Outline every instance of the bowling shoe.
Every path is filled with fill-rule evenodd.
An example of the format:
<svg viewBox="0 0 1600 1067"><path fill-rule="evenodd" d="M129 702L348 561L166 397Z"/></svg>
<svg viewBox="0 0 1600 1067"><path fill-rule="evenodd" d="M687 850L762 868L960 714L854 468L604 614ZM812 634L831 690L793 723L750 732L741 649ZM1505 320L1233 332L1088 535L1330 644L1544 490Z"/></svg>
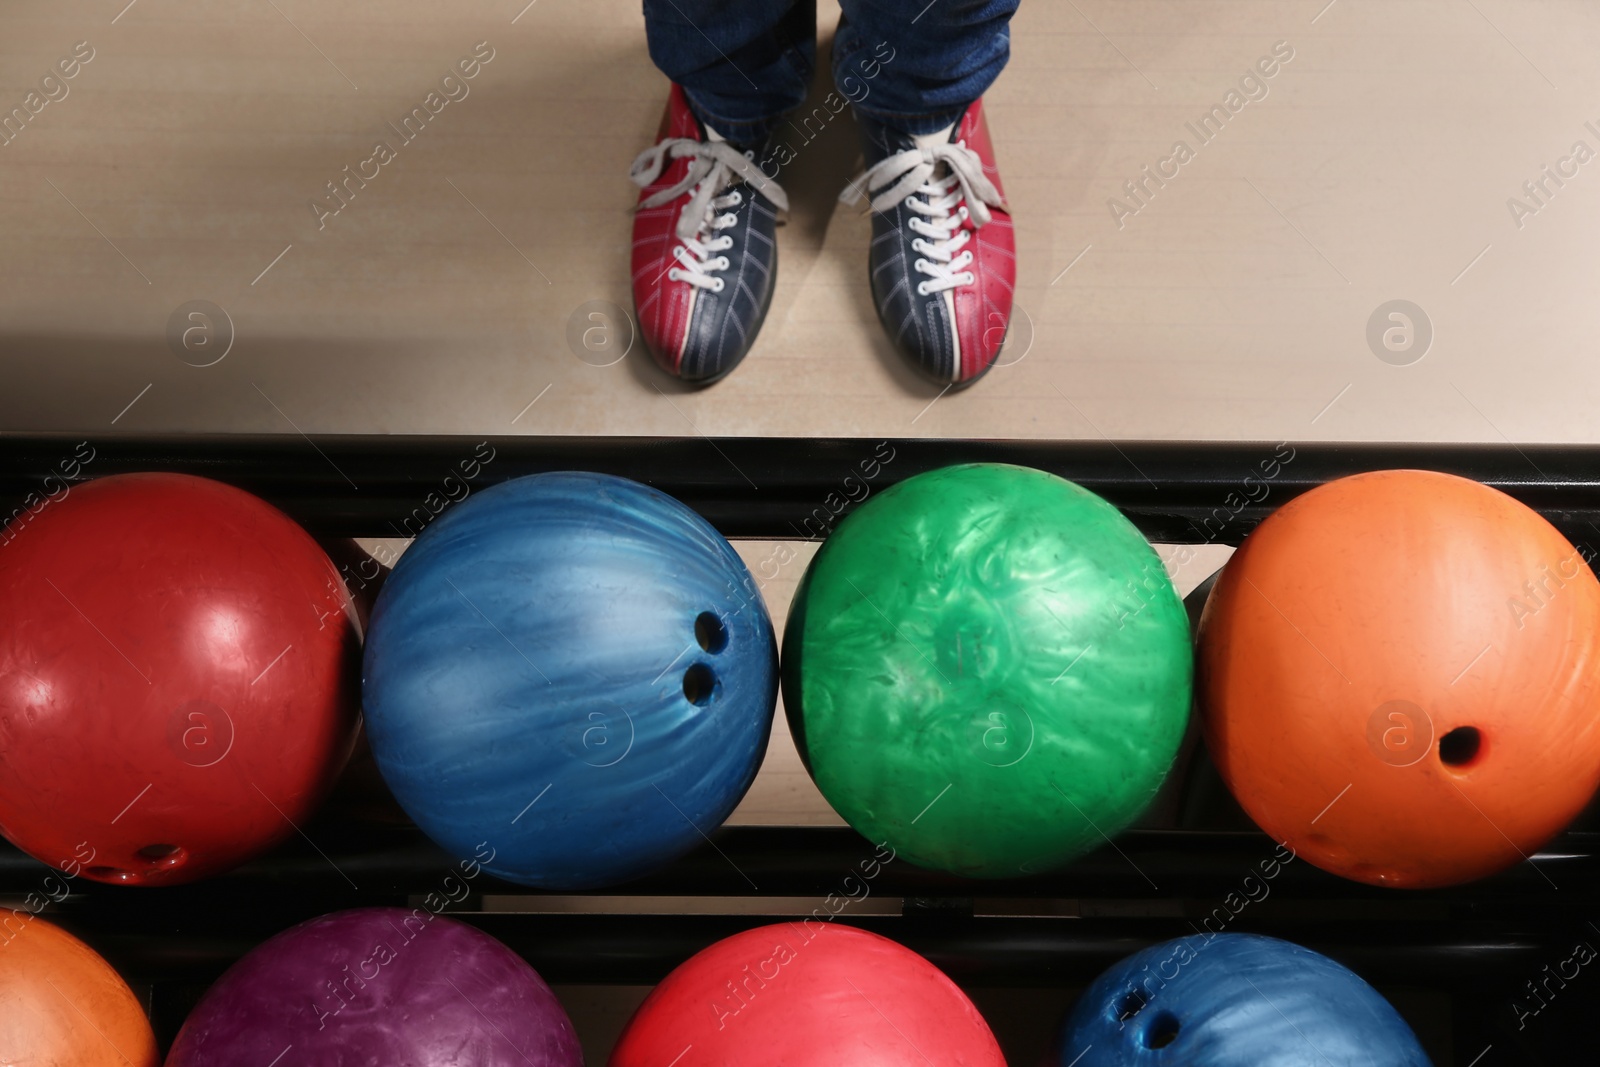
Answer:
<svg viewBox="0 0 1600 1067"><path fill-rule="evenodd" d="M967 385L991 367L1006 337L1012 309L1015 278L1015 248L1012 219L1006 205L980 100L972 103L947 133L914 137L857 114L867 168L839 197L848 205L870 196L873 235L869 260L872 291L879 317L892 340L913 366L938 383Z"/></svg>
<svg viewBox="0 0 1600 1067"><path fill-rule="evenodd" d="M632 287L640 331L653 356L666 371L686 381L707 385L730 372L749 352L769 308L776 276L775 230L779 211L787 210L787 196L776 181L778 169L771 153L759 146L736 145L711 132L691 112L681 87L673 85L656 144L636 158L630 176L641 192L634 219L632 253Z"/></svg>

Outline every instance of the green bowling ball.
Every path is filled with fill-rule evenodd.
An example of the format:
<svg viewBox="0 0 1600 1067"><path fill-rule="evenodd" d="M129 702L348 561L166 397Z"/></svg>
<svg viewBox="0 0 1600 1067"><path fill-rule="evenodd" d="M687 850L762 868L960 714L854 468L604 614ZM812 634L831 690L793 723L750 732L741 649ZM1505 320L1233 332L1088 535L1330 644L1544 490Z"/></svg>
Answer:
<svg viewBox="0 0 1600 1067"><path fill-rule="evenodd" d="M1156 552L1134 526L1103 499L1055 475L1014 465L970 463L920 474L867 501L825 541L803 579L786 626L782 665L783 694L793 736L816 784L835 810L862 834L916 864L971 877L1002 878L1050 870L1093 850L1135 820L1159 790L1185 733L1191 700L1192 654L1187 616Z"/></svg>

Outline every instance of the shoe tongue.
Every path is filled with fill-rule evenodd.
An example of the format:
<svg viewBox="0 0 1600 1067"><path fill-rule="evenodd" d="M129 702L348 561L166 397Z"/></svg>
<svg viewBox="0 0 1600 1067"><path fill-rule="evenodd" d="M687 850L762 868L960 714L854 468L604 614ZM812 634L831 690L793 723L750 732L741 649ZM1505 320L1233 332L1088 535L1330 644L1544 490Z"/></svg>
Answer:
<svg viewBox="0 0 1600 1067"><path fill-rule="evenodd" d="M708 125L702 124L706 137L706 141L712 143L726 143L742 154L746 155L754 161L771 177L772 171L767 167L767 162L763 157L764 146L759 143L745 143L731 140Z"/></svg>
<svg viewBox="0 0 1600 1067"><path fill-rule="evenodd" d="M952 124L944 129L929 134L913 135L912 140L917 149L932 148L942 144L950 143L956 126Z"/></svg>
<svg viewBox="0 0 1600 1067"><path fill-rule="evenodd" d="M918 149L928 149L944 144L950 144L956 125L952 125L930 134L912 135L912 143ZM940 162L935 167L931 176L933 180L939 181L949 177L950 169L948 163Z"/></svg>
<svg viewBox="0 0 1600 1067"><path fill-rule="evenodd" d="M718 143L727 143L741 153L758 151L760 145L755 143L748 143L731 140L708 125L703 125L707 142Z"/></svg>

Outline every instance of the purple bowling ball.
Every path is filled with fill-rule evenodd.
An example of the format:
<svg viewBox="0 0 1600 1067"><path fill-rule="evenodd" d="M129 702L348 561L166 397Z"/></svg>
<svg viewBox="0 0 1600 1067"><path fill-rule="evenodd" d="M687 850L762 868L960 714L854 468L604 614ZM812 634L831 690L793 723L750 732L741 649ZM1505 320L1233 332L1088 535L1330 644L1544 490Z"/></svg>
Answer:
<svg viewBox="0 0 1600 1067"><path fill-rule="evenodd" d="M490 1067L582 1067L582 1053L572 1025L550 988L527 963L496 939L465 924L418 909L370 908L334 913L305 922L272 938L242 958L209 990L184 1023L166 1061L166 1067Z"/></svg>

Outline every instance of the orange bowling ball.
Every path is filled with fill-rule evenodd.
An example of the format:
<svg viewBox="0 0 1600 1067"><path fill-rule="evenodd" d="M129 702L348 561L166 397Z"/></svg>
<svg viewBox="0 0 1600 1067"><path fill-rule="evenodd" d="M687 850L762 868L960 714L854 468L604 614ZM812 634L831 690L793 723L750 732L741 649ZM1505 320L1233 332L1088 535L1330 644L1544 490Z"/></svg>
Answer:
<svg viewBox="0 0 1600 1067"><path fill-rule="evenodd" d="M1221 574L1203 612L1199 642L1200 692L1209 751L1236 798L1263 830L1320 868L1367 884L1412 888L1455 885L1495 873L1528 857L1579 813L1600 785L1600 586L1581 552L1538 514L1503 493L1467 479L1433 472L1401 470L1362 474L1329 482L1287 503L1250 534Z"/></svg>
<svg viewBox="0 0 1600 1067"><path fill-rule="evenodd" d="M27 913L0 910L0 1064L37 1064L46 1067L155 1067L159 1063L152 1029L136 997L115 970L88 946L59 928Z"/></svg>

